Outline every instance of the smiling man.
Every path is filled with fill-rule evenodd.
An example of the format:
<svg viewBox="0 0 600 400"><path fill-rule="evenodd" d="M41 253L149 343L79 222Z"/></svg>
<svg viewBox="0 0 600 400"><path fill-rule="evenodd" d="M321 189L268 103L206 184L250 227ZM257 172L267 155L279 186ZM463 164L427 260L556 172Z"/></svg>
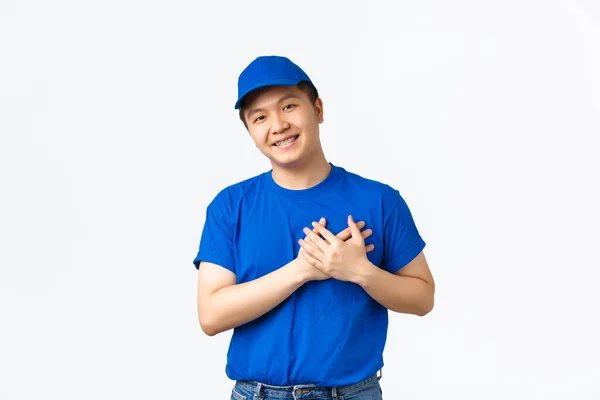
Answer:
<svg viewBox="0 0 600 400"><path fill-rule="evenodd" d="M226 375L235 382L230 399L314 399L365 400L381 399L380 375L387 332L389 311L424 316L434 307L434 281L423 251L425 243L416 226L408 206L398 191L390 186L348 171L326 160L320 140L320 126L324 119L323 102L310 78L301 68L286 57L262 55L250 63L238 77L238 95L235 108L258 149L270 160L272 170L222 189L207 207L206 218L194 264L198 270L198 316L202 330L210 336L233 329L226 365Z"/></svg>

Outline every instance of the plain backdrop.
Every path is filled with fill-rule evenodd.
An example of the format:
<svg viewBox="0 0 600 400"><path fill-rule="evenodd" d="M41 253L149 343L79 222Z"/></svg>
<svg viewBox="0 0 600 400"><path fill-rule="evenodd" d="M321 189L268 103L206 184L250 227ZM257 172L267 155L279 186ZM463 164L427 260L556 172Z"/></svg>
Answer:
<svg viewBox="0 0 600 400"><path fill-rule="evenodd" d="M436 308L424 318L392 313L382 383L385 399L600 399L599 256L600 4L595 0L419 1L321 2L311 1L202 2L198 1L32 1L0 0L0 400L41 399L229 399L232 383L225 375L225 359L230 332L207 338L197 323L195 258L208 204L221 188L271 169L268 161L254 146L234 110L238 74L255 56L271 54L287 55L311 76L324 100L325 122L321 127L322 141L328 160L358 174L390 184L402 193L427 244L426 253L437 283Z"/></svg>

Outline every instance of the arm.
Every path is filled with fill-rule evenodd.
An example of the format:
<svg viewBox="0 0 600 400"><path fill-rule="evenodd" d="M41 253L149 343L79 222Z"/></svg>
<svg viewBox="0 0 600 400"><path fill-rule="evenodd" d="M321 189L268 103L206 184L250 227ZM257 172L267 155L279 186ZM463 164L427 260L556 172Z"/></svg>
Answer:
<svg viewBox="0 0 600 400"><path fill-rule="evenodd" d="M376 266L369 261L364 250L364 240L357 234L353 234L351 239L345 242L338 240L322 225L313 223L316 232L311 231L307 228L303 229L311 243L305 240L298 241L305 251L304 256L307 262L334 278L355 283L363 287L368 294L386 308L396 312L413 314L423 316L432 310L434 302L434 281L426 260L422 251L411 261L393 274ZM350 215L347 222L353 233L359 232ZM322 235L328 242L320 238L318 234Z"/></svg>
<svg viewBox="0 0 600 400"><path fill-rule="evenodd" d="M435 283L424 254L422 251L418 256L394 274L379 268L367 261L370 265L357 269L361 272L355 276L353 281L358 284L374 299L386 308L396 312L423 316L427 314L433 309L434 303Z"/></svg>
<svg viewBox="0 0 600 400"><path fill-rule="evenodd" d="M198 318L202 329L207 335L212 336L224 331L237 327L253 320L267 313L282 302L307 281L329 279L330 276L315 268L304 260L302 248L297 258L280 268L270 273L252 281L236 284L236 275L227 269L214 263L201 262L199 266L198 279ZM348 228L337 234L336 238L340 240L346 240L352 232ZM357 234L364 240L373 233L369 228ZM368 252L374 249L373 245L364 246L363 240L363 252ZM365 224L362 220L357 225L357 230L363 228ZM322 218L320 222L325 224L326 220Z"/></svg>
<svg viewBox="0 0 600 400"><path fill-rule="evenodd" d="M281 303L303 284L308 280L307 270L298 259L294 260L282 267L270 273L255 280L236 285L236 275L230 271L218 265L206 262L201 262L198 274L198 315L201 328L207 335L211 336L236 327L260 317Z"/></svg>

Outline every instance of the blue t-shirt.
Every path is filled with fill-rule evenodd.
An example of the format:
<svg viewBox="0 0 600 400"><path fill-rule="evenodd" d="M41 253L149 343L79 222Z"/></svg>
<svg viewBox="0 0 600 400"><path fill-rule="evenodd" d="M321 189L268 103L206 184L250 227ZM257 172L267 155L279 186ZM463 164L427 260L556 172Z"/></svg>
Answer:
<svg viewBox="0 0 600 400"><path fill-rule="evenodd" d="M335 235L347 227L347 216L352 215L355 221L364 221L373 234L365 242L375 244L375 249L366 255L373 264L391 273L396 272L416 257L425 246L406 203L398 191L383 183L367 179L332 164L332 169L327 178L315 186L304 190L290 190L277 185L269 171L221 190L208 207L198 253L194 263L197 269L201 260L220 265L236 274L238 283L251 281L278 269L296 258L300 249L298 240L306 236L301 229L325 216L327 229ZM227 356L226 375L233 380L251 380L278 386L312 383L321 386L342 386L356 383L376 373L383 365L383 353L387 335L388 310L373 299L358 285L333 279L322 281L310 281L265 315L234 329Z"/></svg>

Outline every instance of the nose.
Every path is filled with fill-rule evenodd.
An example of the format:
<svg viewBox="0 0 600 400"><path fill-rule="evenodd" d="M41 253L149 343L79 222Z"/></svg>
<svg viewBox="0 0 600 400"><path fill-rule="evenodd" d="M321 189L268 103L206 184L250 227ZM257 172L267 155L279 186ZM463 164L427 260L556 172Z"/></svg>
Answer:
<svg viewBox="0 0 600 400"><path fill-rule="evenodd" d="M272 117L271 121L272 121L271 129L272 133L281 133L286 131L290 127L289 124L285 119L285 117L279 114L277 114Z"/></svg>

